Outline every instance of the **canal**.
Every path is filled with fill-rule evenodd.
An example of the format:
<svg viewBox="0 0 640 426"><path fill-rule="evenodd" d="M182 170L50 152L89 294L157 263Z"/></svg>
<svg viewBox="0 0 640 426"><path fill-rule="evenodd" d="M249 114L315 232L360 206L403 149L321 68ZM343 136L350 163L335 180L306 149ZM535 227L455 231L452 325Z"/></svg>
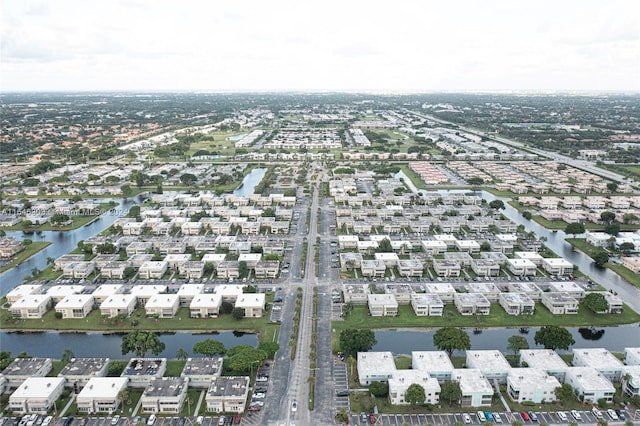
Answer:
<svg viewBox="0 0 640 426"><path fill-rule="evenodd" d="M48 332L20 333L1 331L0 336L2 351L10 351L14 356L23 351L32 356L41 357L60 358L65 349L71 349L76 357L108 357L112 359L127 359L135 355L123 356L121 352L121 334L83 333L68 333ZM178 348L182 348L191 355L194 344L205 339L212 339L222 342L227 349L239 345L248 345L256 348L258 341L257 335L248 333L227 331L216 333L201 333L179 332L159 335L160 340L166 345L165 350L157 356L175 359Z"/></svg>
<svg viewBox="0 0 640 426"><path fill-rule="evenodd" d="M241 184L237 189L233 191L233 194L239 196L249 196L254 194L255 187L260 183L266 173L267 169L265 168L254 168L243 180Z"/></svg>
<svg viewBox="0 0 640 426"><path fill-rule="evenodd" d="M568 328L575 341L573 348L605 348L611 351L623 352L626 347L640 347L640 327L636 324L613 327L600 327L596 328L584 327L574 327ZM373 348L372 351L390 351L395 354L409 354L413 351L428 351L437 350L433 344L433 336L436 330L379 330L374 333L378 342ZM539 327L530 327L525 329L511 328L467 329L465 330L470 337L472 350L499 350L505 353L512 352L507 349L508 344L507 339L515 334L525 337L531 349L542 349L543 347L535 344L534 339L535 334Z"/></svg>

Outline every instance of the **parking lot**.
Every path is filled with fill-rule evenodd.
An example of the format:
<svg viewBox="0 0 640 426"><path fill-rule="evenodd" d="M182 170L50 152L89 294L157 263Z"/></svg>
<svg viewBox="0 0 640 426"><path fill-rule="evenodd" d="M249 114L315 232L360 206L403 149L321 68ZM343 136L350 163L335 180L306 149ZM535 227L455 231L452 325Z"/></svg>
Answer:
<svg viewBox="0 0 640 426"><path fill-rule="evenodd" d="M475 413L470 411L468 414L471 422L464 422L463 413L445 414L378 414L374 416L375 420L374 424L386 426L400 426L404 424L413 425L424 425L428 424L437 425L469 424L476 425L484 424ZM579 411L580 420L575 419L567 410L565 413L567 420L563 420L558 416L558 412L536 412L538 419L537 421L525 421L520 413L516 412L507 413L505 412L499 412L501 423L506 424L510 424L516 421L520 422L525 425L534 425L542 423L551 424L567 424L572 421L582 424L596 424L598 421L591 411ZM350 424L355 425L371 424L367 412L365 418L358 414L351 414ZM632 416L640 417L636 412L630 413L624 411L626 421L635 417ZM604 412L603 419L612 424L612 419ZM618 420L619 423L624 423L624 420Z"/></svg>
<svg viewBox="0 0 640 426"><path fill-rule="evenodd" d="M336 356L334 356L332 365L335 388L336 393L339 392L349 391L347 369L346 363L343 360ZM339 410L344 407L348 412L350 408L349 403L349 396L339 396L336 394L335 401L336 409Z"/></svg>

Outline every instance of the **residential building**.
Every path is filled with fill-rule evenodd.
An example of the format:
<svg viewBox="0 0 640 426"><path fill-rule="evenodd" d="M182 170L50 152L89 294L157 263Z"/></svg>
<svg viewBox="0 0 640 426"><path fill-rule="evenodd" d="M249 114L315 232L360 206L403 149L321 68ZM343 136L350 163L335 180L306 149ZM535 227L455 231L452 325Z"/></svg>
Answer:
<svg viewBox="0 0 640 426"><path fill-rule="evenodd" d="M229 302L234 304L238 298L244 294L244 288L247 286L243 284L225 284L214 287L214 293L219 294L222 298L222 302Z"/></svg>
<svg viewBox="0 0 640 426"><path fill-rule="evenodd" d="M553 282L549 282L549 291L552 292L564 293L576 299L581 300L586 296L586 292L579 284L574 281L555 281Z"/></svg>
<svg viewBox="0 0 640 426"><path fill-rule="evenodd" d="M53 286L48 289L45 294L51 297L54 306L59 302L65 298L65 297L82 293L85 287L82 285L59 285Z"/></svg>
<svg viewBox="0 0 640 426"><path fill-rule="evenodd" d="M369 386L373 381L387 382L393 375L396 370L394 358L392 352L358 352L357 357L357 370L360 384L364 386Z"/></svg>
<svg viewBox="0 0 640 426"><path fill-rule="evenodd" d="M368 302L369 312L371 316L397 316L398 312L398 302L393 294L368 294Z"/></svg>
<svg viewBox="0 0 640 426"><path fill-rule="evenodd" d="M16 358L2 371L2 375L7 379L6 388L9 389L15 389L24 382L27 378L34 377L44 377L52 370L52 361L48 358Z"/></svg>
<svg viewBox="0 0 640 426"><path fill-rule="evenodd" d="M127 317L132 314L136 307L137 300L135 295L129 294L116 294L108 297L105 301L100 304L100 310L101 314L110 318L113 318L120 315L123 315Z"/></svg>
<svg viewBox="0 0 640 426"><path fill-rule="evenodd" d="M447 380L451 380L454 367L448 355L445 351L412 351L412 369L417 370L423 370L428 372L430 376L436 379L441 383Z"/></svg>
<svg viewBox="0 0 640 426"><path fill-rule="evenodd" d="M559 276L573 274L574 265L570 262L563 258L542 258L542 268L547 272L552 275L557 275Z"/></svg>
<svg viewBox="0 0 640 426"><path fill-rule="evenodd" d="M444 303L440 297L436 294L424 293L413 293L411 296L411 305L414 311L417 316L443 316Z"/></svg>
<svg viewBox="0 0 640 426"><path fill-rule="evenodd" d="M501 292L497 286L492 282L483 282L480 281L476 282L469 282L468 285L470 293L480 293L484 295L490 302L494 303L498 302L499 296Z"/></svg>
<svg viewBox="0 0 640 426"><path fill-rule="evenodd" d="M442 277L459 277L461 272L461 266L459 262L451 260L443 259L433 259L433 268L437 276Z"/></svg>
<svg viewBox="0 0 640 426"><path fill-rule="evenodd" d="M500 384L505 384L508 373L511 368L509 363L501 352L497 350L466 350L466 367L480 370L485 377L490 381L497 380Z"/></svg>
<svg viewBox="0 0 640 426"><path fill-rule="evenodd" d="M159 318L173 318L177 312L180 305L180 300L178 294L158 294L151 297L150 298L145 305L145 311L147 316L155 316Z"/></svg>
<svg viewBox="0 0 640 426"><path fill-rule="evenodd" d="M622 372L622 378L621 383L623 392L627 395L632 397L640 394L640 365L628 365L623 367Z"/></svg>
<svg viewBox="0 0 640 426"><path fill-rule="evenodd" d="M524 258L515 258L507 260L507 267L512 274L518 276L535 276L537 271L537 267L535 263L528 259Z"/></svg>
<svg viewBox="0 0 640 426"><path fill-rule="evenodd" d="M51 297L47 295L37 295L26 295L11 305L10 308L11 314L19 317L23 319L40 319L47 312L51 305Z"/></svg>
<svg viewBox="0 0 640 426"><path fill-rule="evenodd" d="M145 280L156 279L160 279L167 273L169 266L168 262L164 261L147 261L142 264L138 270L139 278Z"/></svg>
<svg viewBox="0 0 640 426"><path fill-rule="evenodd" d="M108 370L109 358L72 358L66 366L61 371L58 375L58 377L63 377L67 380L65 386L73 389L76 393L89 382L90 379L96 377L106 377Z"/></svg>
<svg viewBox="0 0 640 426"><path fill-rule="evenodd" d="M244 293L238 297L235 303L235 308L240 308L244 310L244 318L257 318L262 317L265 303L265 293Z"/></svg>
<svg viewBox="0 0 640 426"><path fill-rule="evenodd" d="M29 377L9 396L9 405L12 412L20 414L33 413L42 415L46 415L49 410L57 399L61 396L64 389L65 379L60 377Z"/></svg>
<svg viewBox="0 0 640 426"><path fill-rule="evenodd" d="M429 282L425 284L426 293L435 294L439 296L444 303L448 303L453 302L456 291L452 284L448 283L437 283Z"/></svg>
<svg viewBox="0 0 640 426"><path fill-rule="evenodd" d="M573 365L577 367L590 367L594 368L605 377L611 381L618 381L621 376L622 368L624 364L608 350L603 348L573 348Z"/></svg>
<svg viewBox="0 0 640 426"><path fill-rule="evenodd" d="M179 305L183 307L189 306L195 297L203 293L204 288L204 284L182 284L176 293L179 298Z"/></svg>
<svg viewBox="0 0 640 426"><path fill-rule="evenodd" d="M279 270L279 265L280 267L279 261L275 260L276 261L261 261L257 262L254 268L254 273L256 278L258 279L277 278Z"/></svg>
<svg viewBox="0 0 640 426"><path fill-rule="evenodd" d="M121 284L102 284L95 289L92 294L94 297L95 301L98 305L102 303L109 297L113 295L120 294L124 292L124 286Z"/></svg>
<svg viewBox="0 0 640 426"><path fill-rule="evenodd" d="M569 366L565 362L554 350L548 349L528 349L526 350L520 350L520 365L545 371L546 373L555 377L563 384L565 380L565 374Z"/></svg>
<svg viewBox="0 0 640 426"><path fill-rule="evenodd" d="M499 302L507 314L512 315L531 315L535 313L535 302L525 293L500 293Z"/></svg>
<svg viewBox="0 0 640 426"><path fill-rule="evenodd" d="M143 412L148 413L168 413L179 414L187 394L189 379L185 377L162 377L153 379L145 388L141 397L140 402Z"/></svg>
<svg viewBox="0 0 640 426"><path fill-rule="evenodd" d="M135 285L130 289L129 293L136 296L138 306L145 306L149 299L154 296L163 293L167 293L167 285L161 284L146 284L144 285Z"/></svg>
<svg viewBox="0 0 640 426"><path fill-rule="evenodd" d="M394 295L396 300L398 304L407 305L411 302L411 297L414 292L412 286L408 284L400 283L388 283L384 285L384 290L386 294L390 294Z"/></svg>
<svg viewBox="0 0 640 426"><path fill-rule="evenodd" d="M190 318L217 318L219 314L219 310L222 303L222 295L215 293L202 293L194 297L190 304Z"/></svg>
<svg viewBox="0 0 640 426"><path fill-rule="evenodd" d="M579 399L585 403L592 404L596 404L598 400L603 399L608 403L612 402L615 391L613 384L607 378L592 367L568 367L565 377L565 383L571 384Z"/></svg>
<svg viewBox="0 0 640 426"><path fill-rule="evenodd" d="M460 403L462 407L478 407L491 405L494 392L494 390L487 378L477 369L466 368L464 369L454 369L452 373L452 380L459 382L462 393L462 397Z"/></svg>
<svg viewBox="0 0 640 426"><path fill-rule="evenodd" d="M64 278L73 279L84 279L88 277L95 269L95 263L91 261L83 261L79 262L74 262L70 263L63 268L63 274Z"/></svg>
<svg viewBox="0 0 640 426"><path fill-rule="evenodd" d="M566 293L552 292L543 292L541 298L541 303L553 314L577 314L579 303L575 298Z"/></svg>
<svg viewBox="0 0 640 426"><path fill-rule="evenodd" d="M477 275L486 277L499 275L500 271L500 264L496 260L490 259L472 259L471 264L471 268L473 272Z"/></svg>
<svg viewBox="0 0 640 426"><path fill-rule="evenodd" d="M544 370L535 368L511 368L507 377L507 393L513 401L521 404L526 401L530 401L537 404L552 402L556 400L555 389L562 385L555 376L547 374Z"/></svg>
<svg viewBox="0 0 640 426"><path fill-rule="evenodd" d="M245 408L249 389L249 377L220 376L213 378L208 388L205 398L207 411L215 413L243 413Z"/></svg>
<svg viewBox="0 0 640 426"><path fill-rule="evenodd" d="M55 307L55 311L62 314L62 319L83 318L87 316L92 310L94 306L94 297L90 294L78 294L76 295L68 296L61 300Z"/></svg>
<svg viewBox="0 0 640 426"><path fill-rule="evenodd" d="M625 350L625 364L628 365L640 365L640 347L626 347Z"/></svg>
<svg viewBox="0 0 640 426"><path fill-rule="evenodd" d="M386 266L383 260L362 260L360 270L361 268L361 273L363 277L370 277L383 278L386 273Z"/></svg>
<svg viewBox="0 0 640 426"><path fill-rule="evenodd" d="M110 414L114 413L119 407L120 401L117 395L128 387L129 379L125 377L94 377L89 380L76 397L76 402L79 412L89 414L104 412Z"/></svg>
<svg viewBox="0 0 640 426"><path fill-rule="evenodd" d="M506 286L508 291L512 293L524 293L529 297L535 302L539 302L541 299L542 290L534 283L530 282L510 281Z"/></svg>
<svg viewBox="0 0 640 426"><path fill-rule="evenodd" d="M16 302L23 297L29 295L41 295L43 291L43 286L39 284L22 284L15 287L9 291L5 297L7 298L7 302L11 305Z"/></svg>
<svg viewBox="0 0 640 426"><path fill-rule="evenodd" d="M397 265L397 269L400 276L405 277L422 277L424 270L424 266L422 262L416 259L399 259Z"/></svg>
<svg viewBox="0 0 640 426"><path fill-rule="evenodd" d="M121 377L125 377L129 379L129 386L133 388L144 388L156 378L162 378L166 370L167 362L166 358L131 358L121 375Z"/></svg>
<svg viewBox="0 0 640 426"><path fill-rule="evenodd" d="M214 377L221 377L223 362L223 357L195 357L193 358L188 358L181 374L181 377L187 377L189 380L189 387L194 388L202 388L207 389Z"/></svg>
<svg viewBox="0 0 640 426"><path fill-rule="evenodd" d="M350 303L354 305L363 305L367 304L370 291L369 285L363 284L362 285L358 284L350 285L352 284L343 284L343 299L345 303Z"/></svg>
<svg viewBox="0 0 640 426"><path fill-rule="evenodd" d="M456 293L454 296L454 304L461 315L489 315L490 311L490 302L482 293Z"/></svg>
<svg viewBox="0 0 640 426"><path fill-rule="evenodd" d="M434 405L439 403L440 386L437 379L431 377L426 370L419 370L412 369L408 370L397 370L393 373L392 377L388 379L389 391L389 399L392 405L406 405L410 404L405 399L406 392L412 384L418 384L424 389L425 395L425 399L424 404L430 404Z"/></svg>
<svg viewBox="0 0 640 426"><path fill-rule="evenodd" d="M541 266L542 264L542 259L543 259L541 255L534 251L515 251L513 254L516 259L526 259L530 261L536 265L537 266Z"/></svg>

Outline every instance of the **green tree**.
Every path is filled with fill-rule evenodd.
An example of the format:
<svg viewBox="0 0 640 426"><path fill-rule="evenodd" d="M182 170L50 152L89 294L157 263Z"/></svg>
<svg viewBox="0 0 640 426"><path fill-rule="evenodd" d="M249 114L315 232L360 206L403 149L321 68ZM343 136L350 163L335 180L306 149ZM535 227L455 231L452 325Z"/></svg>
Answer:
<svg viewBox="0 0 640 426"><path fill-rule="evenodd" d="M176 355L176 359L184 361L185 359L186 361L188 357L188 353L181 347L177 349Z"/></svg>
<svg viewBox="0 0 640 426"><path fill-rule="evenodd" d="M61 362L65 363L65 364L69 363L72 358L75 358L75 356L73 352L70 348L66 348L68 349L65 349L61 358Z"/></svg>
<svg viewBox="0 0 640 426"><path fill-rule="evenodd" d="M552 325L540 327L542 328L537 331L534 337L535 344L543 345L547 349L552 349L554 350L559 349L568 350L575 342L570 332L565 328Z"/></svg>
<svg viewBox="0 0 640 426"><path fill-rule="evenodd" d="M613 236L617 236L619 234L620 230L620 225L616 223L612 223L614 224L610 224L606 225L603 231L608 234Z"/></svg>
<svg viewBox="0 0 640 426"><path fill-rule="evenodd" d="M221 356L226 353L226 348L222 342L211 339L206 339L196 343L193 347L192 352L195 353L200 354L211 357L216 355Z"/></svg>
<svg viewBox="0 0 640 426"><path fill-rule="evenodd" d="M124 270L124 277L125 279L129 279L133 277L136 273L136 269L132 266L126 266Z"/></svg>
<svg viewBox="0 0 640 426"><path fill-rule="evenodd" d="M375 397L386 397L388 394L388 383L376 381L373 381L369 386L369 390L371 394Z"/></svg>
<svg viewBox="0 0 640 426"><path fill-rule="evenodd" d="M624 213L623 216L623 221L624 223L628 223L638 221L638 216L632 213Z"/></svg>
<svg viewBox="0 0 640 426"><path fill-rule="evenodd" d="M405 401L409 402L410 405L414 407L419 406L424 404L426 398L425 389L420 385L415 383L410 385L405 393Z"/></svg>
<svg viewBox="0 0 640 426"><path fill-rule="evenodd" d="M224 363L225 368L234 372L248 372L253 368L262 364L267 358L266 353L263 351L247 345L237 345L227 351L227 358L225 358Z"/></svg>
<svg viewBox="0 0 640 426"><path fill-rule="evenodd" d="M385 253L389 253L393 251L390 239L384 238L379 243L377 251Z"/></svg>
<svg viewBox="0 0 640 426"><path fill-rule="evenodd" d="M525 219L530 220L531 220L533 216L531 212L529 211L525 211L521 213L523 214L522 215Z"/></svg>
<svg viewBox="0 0 640 426"><path fill-rule="evenodd" d="M347 329L340 332L340 338L339 336L341 350L348 356L357 357L357 352L368 352L377 342L374 332L372 330L364 329Z"/></svg>
<svg viewBox="0 0 640 426"><path fill-rule="evenodd" d="M554 392L556 397L562 404L572 401L575 397L573 389L571 385L566 383L560 386L555 388Z"/></svg>
<svg viewBox="0 0 640 426"><path fill-rule="evenodd" d="M469 336L464 330L452 327L445 327L438 330L433 336L433 343L436 348L446 351L450 358L455 350L468 350L471 348L471 344Z"/></svg>
<svg viewBox="0 0 640 426"><path fill-rule="evenodd" d="M245 311L244 308L242 308L236 307L235 309L234 307L231 313L232 318L236 319L237 320L243 319L245 315Z"/></svg>
<svg viewBox="0 0 640 426"><path fill-rule="evenodd" d="M609 260L609 256L608 256L607 252L606 252L602 250L595 253L591 256L596 264L596 265L600 266L604 266Z"/></svg>
<svg viewBox="0 0 640 426"><path fill-rule="evenodd" d="M583 302L584 306L588 308L592 311L596 313L607 312L609 305L604 295L600 293L593 292L588 294L584 297Z"/></svg>
<svg viewBox="0 0 640 426"><path fill-rule="evenodd" d="M186 173L180 176L180 180L184 185L188 186L192 185L197 181L197 177L194 175L190 173Z"/></svg>
<svg viewBox="0 0 640 426"><path fill-rule="evenodd" d="M246 277L248 273L248 269L247 262L245 261L240 261L238 264L238 268L239 276L242 277Z"/></svg>
<svg viewBox="0 0 640 426"><path fill-rule="evenodd" d="M349 414L345 407L341 407L337 414L336 415L336 420L344 424L348 424L349 422Z"/></svg>
<svg viewBox="0 0 640 426"><path fill-rule="evenodd" d="M635 245L631 242L624 242L620 244L619 249L624 252L627 253L634 250L635 249Z"/></svg>
<svg viewBox="0 0 640 426"><path fill-rule="evenodd" d="M117 400L123 405L130 401L130 394L129 390L127 388L120 390L117 395Z"/></svg>
<svg viewBox="0 0 640 426"><path fill-rule="evenodd" d="M610 182L606 184L608 190L612 192L616 192L617 188L618 188L618 184L615 182Z"/></svg>
<svg viewBox="0 0 640 426"><path fill-rule="evenodd" d="M268 359L275 359L276 354L279 349L279 344L276 342L272 342L264 341L266 342L262 342L258 345L258 349L264 351L267 356Z"/></svg>
<svg viewBox="0 0 640 426"><path fill-rule="evenodd" d="M604 211L600 214L600 218L602 222L606 223L610 223L615 220L616 214L610 211Z"/></svg>
<svg viewBox="0 0 640 426"><path fill-rule="evenodd" d="M125 184L121 185L120 189L122 193L125 197L131 195L133 191L132 190L131 186L128 184Z"/></svg>
<svg viewBox="0 0 640 426"><path fill-rule="evenodd" d="M529 349L529 345L527 340L525 337L518 335L513 335L508 338L508 344L507 349L514 351L514 355L517 355L518 351L522 350Z"/></svg>
<svg viewBox="0 0 640 426"><path fill-rule="evenodd" d="M60 225L65 223L69 221L70 219L68 215L60 213L56 213L51 217L50 221L52 225Z"/></svg>
<svg viewBox="0 0 640 426"><path fill-rule="evenodd" d="M462 393L459 382L450 380L445 380L441 385L441 389L440 398L442 398L449 401L450 406L455 402L460 401L462 397Z"/></svg>
<svg viewBox="0 0 640 426"><path fill-rule="evenodd" d="M566 225L565 229L565 233L568 234L573 234L573 236L575 239L577 234L581 234L585 232L585 228L583 224L579 222L573 222Z"/></svg>
<svg viewBox="0 0 640 426"><path fill-rule="evenodd" d="M503 201L501 200L493 200L488 204L490 208L497 210L505 209L505 205Z"/></svg>
<svg viewBox="0 0 640 426"><path fill-rule="evenodd" d="M159 354L165 350L165 345L155 333L148 331L134 330L122 337L121 350L123 355L133 352L136 356L143 357L149 352L155 355Z"/></svg>

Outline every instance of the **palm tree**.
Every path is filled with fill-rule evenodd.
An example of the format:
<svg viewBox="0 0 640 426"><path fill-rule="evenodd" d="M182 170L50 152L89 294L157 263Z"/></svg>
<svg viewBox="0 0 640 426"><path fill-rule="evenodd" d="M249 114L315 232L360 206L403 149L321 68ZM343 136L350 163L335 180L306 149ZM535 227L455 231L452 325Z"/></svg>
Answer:
<svg viewBox="0 0 640 426"><path fill-rule="evenodd" d="M177 349L176 355L176 359L184 361L185 360L188 358L188 353L181 347Z"/></svg>
<svg viewBox="0 0 640 426"><path fill-rule="evenodd" d="M124 389L118 392L117 396L117 400L123 405L129 402L130 398L130 394L128 389Z"/></svg>

